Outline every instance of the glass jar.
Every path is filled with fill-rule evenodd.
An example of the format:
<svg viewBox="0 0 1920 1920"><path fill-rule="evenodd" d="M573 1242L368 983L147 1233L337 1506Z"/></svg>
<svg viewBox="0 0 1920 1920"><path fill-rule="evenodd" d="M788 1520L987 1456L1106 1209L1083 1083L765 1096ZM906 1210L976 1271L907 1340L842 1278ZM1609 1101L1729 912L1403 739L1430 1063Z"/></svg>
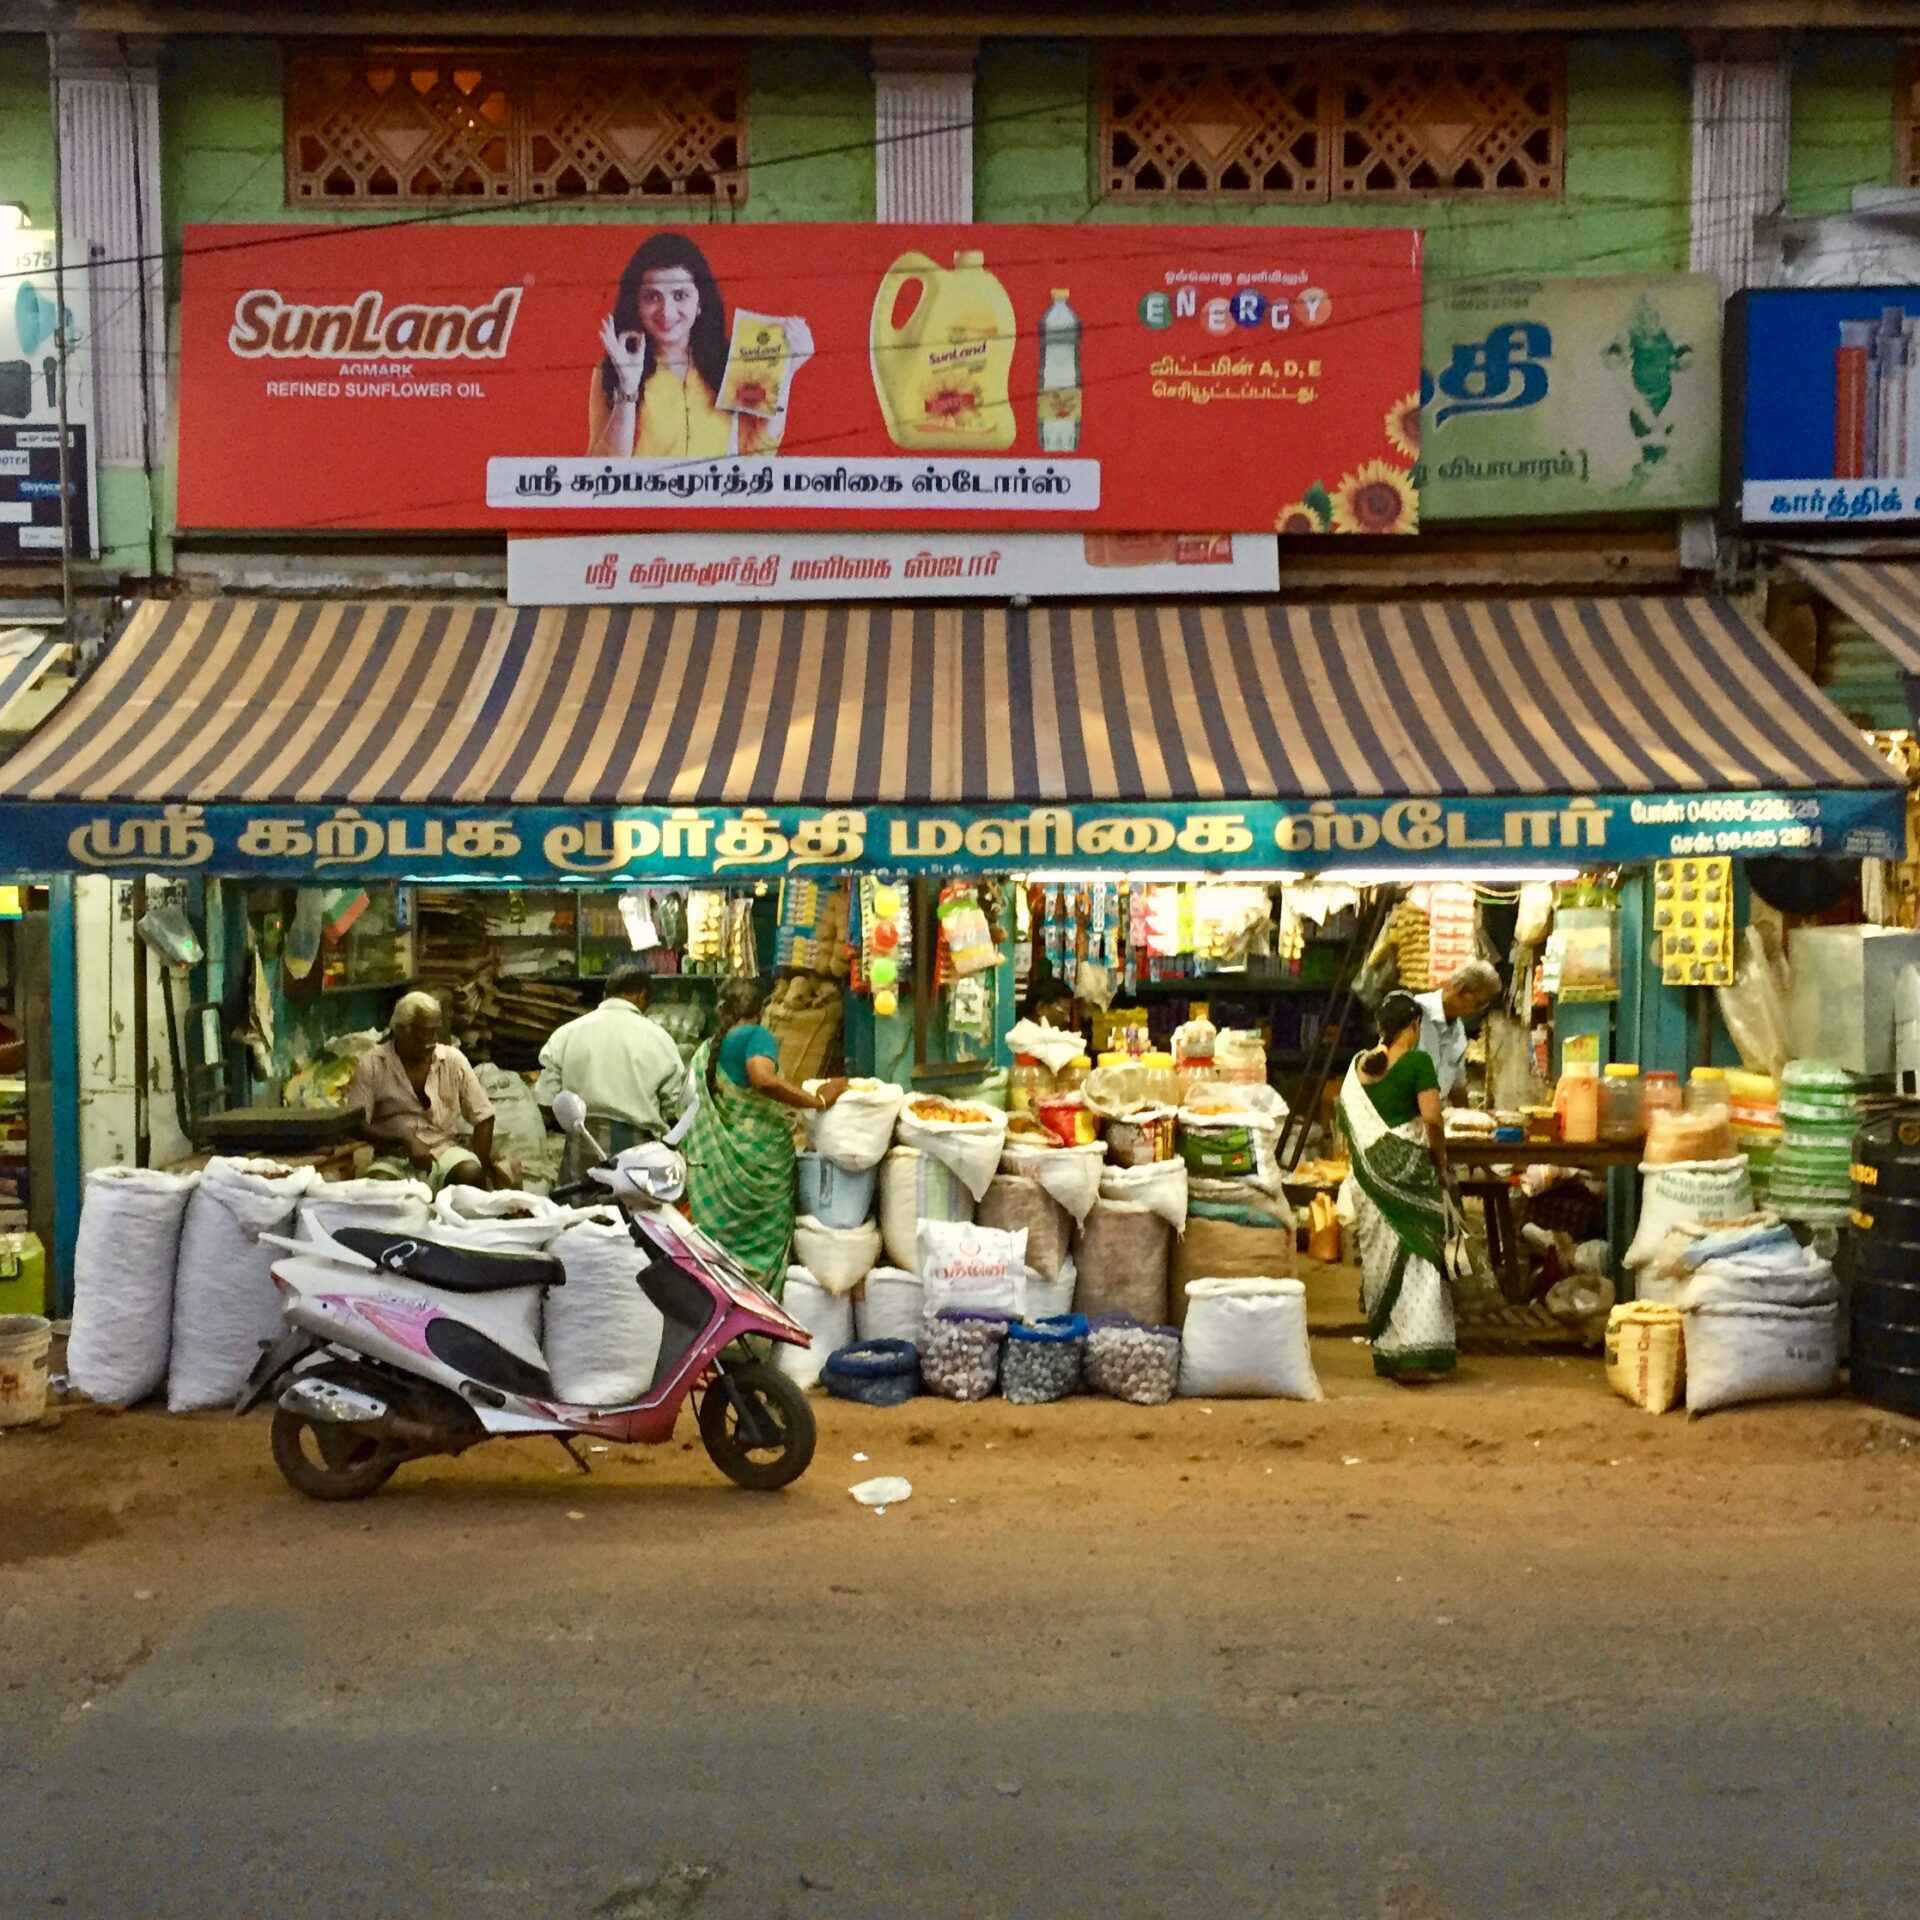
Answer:
<svg viewBox="0 0 1920 1920"><path fill-rule="evenodd" d="M1685 1094L1685 1109L1690 1112L1720 1110L1731 1114L1731 1095L1724 1069L1701 1066L1693 1069L1688 1081Z"/></svg>
<svg viewBox="0 0 1920 1920"><path fill-rule="evenodd" d="M1677 1075L1671 1071L1649 1070L1642 1077L1642 1089L1643 1121L1649 1125L1655 1113L1681 1111L1684 1099Z"/></svg>
<svg viewBox="0 0 1920 1920"><path fill-rule="evenodd" d="M1080 1091L1093 1065L1088 1055L1080 1055L1067 1062L1054 1077L1054 1090L1063 1093Z"/></svg>
<svg viewBox="0 0 1920 1920"><path fill-rule="evenodd" d="M1019 1054L1009 1075L1008 1086L1008 1108L1011 1113L1034 1113L1039 1099L1056 1090L1056 1077L1037 1057Z"/></svg>
<svg viewBox="0 0 1920 1920"><path fill-rule="evenodd" d="M1570 1070L1562 1076L1556 1094L1556 1109L1559 1115L1561 1140L1567 1145L1589 1145L1597 1143L1599 1135L1600 1079L1595 1069L1589 1066Z"/></svg>
<svg viewBox="0 0 1920 1920"><path fill-rule="evenodd" d="M1603 1142L1616 1144L1638 1141L1644 1134L1643 1088L1637 1063L1611 1063L1604 1070L1600 1090L1599 1137Z"/></svg>

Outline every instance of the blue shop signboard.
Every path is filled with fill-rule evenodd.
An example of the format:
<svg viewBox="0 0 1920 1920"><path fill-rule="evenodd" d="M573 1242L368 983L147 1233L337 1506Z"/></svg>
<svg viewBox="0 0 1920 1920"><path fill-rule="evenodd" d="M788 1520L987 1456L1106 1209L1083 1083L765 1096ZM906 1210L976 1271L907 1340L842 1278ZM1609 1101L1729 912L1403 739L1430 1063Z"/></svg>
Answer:
<svg viewBox="0 0 1920 1920"><path fill-rule="evenodd" d="M1729 349L1737 376L1728 429L1730 506L1748 523L1849 526L1920 518L1920 287L1760 290L1737 295L1729 306Z"/></svg>
<svg viewBox="0 0 1920 1920"><path fill-rule="evenodd" d="M928 875L1069 867L1115 874L1496 866L1593 867L1688 855L1801 853L1897 858L1904 844L1904 794L1893 785L1859 790L1457 798L1399 797L1280 802L991 808L524 808L440 812L403 808L19 805L0 807L0 869L25 874L98 871L188 873L344 883L358 877L432 884L639 883L859 870Z"/></svg>

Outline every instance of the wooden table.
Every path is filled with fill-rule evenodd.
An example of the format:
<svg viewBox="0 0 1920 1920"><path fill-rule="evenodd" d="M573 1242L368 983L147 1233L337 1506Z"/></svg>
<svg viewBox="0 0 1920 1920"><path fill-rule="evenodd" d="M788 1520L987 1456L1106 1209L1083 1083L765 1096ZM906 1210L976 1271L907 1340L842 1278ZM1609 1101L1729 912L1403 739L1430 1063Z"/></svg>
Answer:
<svg viewBox="0 0 1920 1920"><path fill-rule="evenodd" d="M1448 1141L1449 1162L1458 1177L1463 1197L1480 1197L1485 1208L1490 1258L1504 1297L1515 1304L1525 1300L1529 1290L1529 1271L1512 1210L1512 1186L1507 1178L1495 1175L1494 1169L1543 1165L1603 1173L1619 1167L1639 1166L1645 1146L1642 1140L1589 1145L1557 1143L1499 1143L1490 1141L1455 1139ZM1471 1177L1471 1169L1480 1169L1479 1177Z"/></svg>

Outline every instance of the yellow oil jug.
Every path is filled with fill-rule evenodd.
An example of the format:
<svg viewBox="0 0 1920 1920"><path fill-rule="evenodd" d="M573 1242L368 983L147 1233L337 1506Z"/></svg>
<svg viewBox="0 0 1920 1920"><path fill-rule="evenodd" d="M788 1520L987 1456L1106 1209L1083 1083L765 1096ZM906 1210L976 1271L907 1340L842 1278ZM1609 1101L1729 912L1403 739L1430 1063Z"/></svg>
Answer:
<svg viewBox="0 0 1920 1920"><path fill-rule="evenodd" d="M872 315L871 360L876 390L892 441L903 449L953 453L1003 450L1014 442L1016 422L1010 399L1010 379L1017 332L1013 303L1001 282L985 265L980 251L958 251L950 270L917 251L900 255L882 278ZM895 318L904 297L913 303L900 321Z"/></svg>
<svg viewBox="0 0 1920 1920"><path fill-rule="evenodd" d="M30 1231L0 1234L0 1315L42 1315L48 1307L44 1249L38 1235Z"/></svg>

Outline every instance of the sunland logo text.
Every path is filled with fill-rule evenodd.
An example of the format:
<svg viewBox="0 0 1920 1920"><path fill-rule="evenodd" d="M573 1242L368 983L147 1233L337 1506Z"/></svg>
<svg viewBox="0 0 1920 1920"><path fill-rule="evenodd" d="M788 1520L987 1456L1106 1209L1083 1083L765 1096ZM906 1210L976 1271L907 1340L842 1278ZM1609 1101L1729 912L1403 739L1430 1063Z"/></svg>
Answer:
<svg viewBox="0 0 1920 1920"><path fill-rule="evenodd" d="M480 306L406 304L385 309L380 292L365 290L349 305L316 306L290 303L273 289L252 289L238 299L229 338L230 350L243 357L344 359L349 358L500 359L506 352L523 289L512 286L501 289L490 303Z"/></svg>

